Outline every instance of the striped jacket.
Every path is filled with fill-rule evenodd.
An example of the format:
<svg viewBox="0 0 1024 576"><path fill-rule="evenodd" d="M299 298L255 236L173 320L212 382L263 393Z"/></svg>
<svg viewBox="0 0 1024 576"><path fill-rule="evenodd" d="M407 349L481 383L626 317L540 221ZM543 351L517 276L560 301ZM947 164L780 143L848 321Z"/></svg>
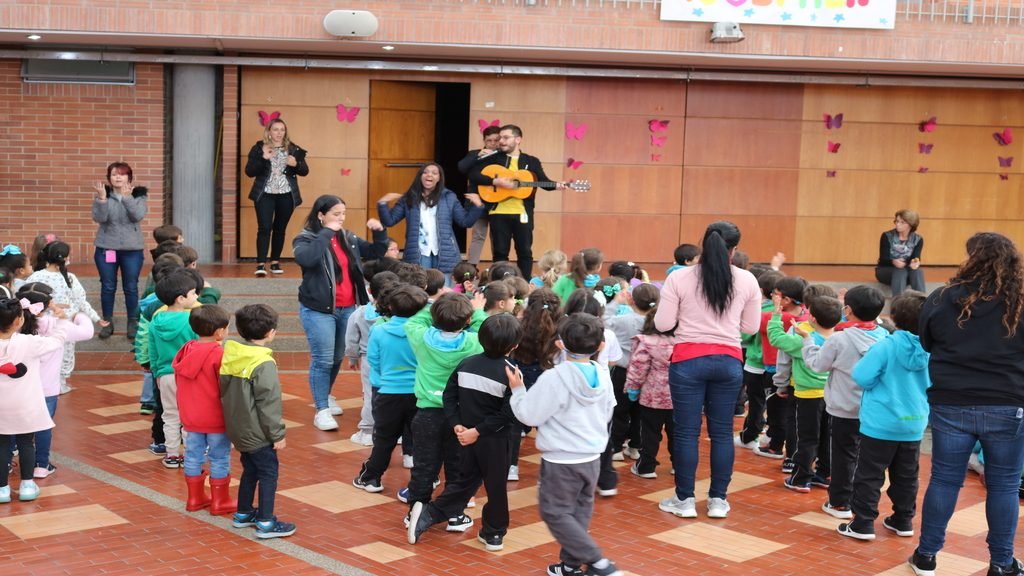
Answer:
<svg viewBox="0 0 1024 576"><path fill-rule="evenodd" d="M482 353L467 357L456 368L449 379L443 394L443 409L451 427L461 425L467 428L476 428L481 436L505 433L513 418L509 402L511 395L505 368L508 364L506 358L491 358Z"/></svg>

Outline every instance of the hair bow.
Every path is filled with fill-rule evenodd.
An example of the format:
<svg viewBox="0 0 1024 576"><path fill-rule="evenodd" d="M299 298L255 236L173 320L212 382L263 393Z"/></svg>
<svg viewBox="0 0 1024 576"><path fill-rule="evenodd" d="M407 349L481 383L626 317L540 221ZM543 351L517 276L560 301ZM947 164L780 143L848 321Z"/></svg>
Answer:
<svg viewBox="0 0 1024 576"><path fill-rule="evenodd" d="M613 285L606 285L601 288L603 292L605 297L609 299L614 298L621 290L621 284L615 284Z"/></svg>
<svg viewBox="0 0 1024 576"><path fill-rule="evenodd" d="M463 275L464 280L471 280L473 277L472 273L470 272L465 272Z"/></svg>
<svg viewBox="0 0 1024 576"><path fill-rule="evenodd" d="M11 244L7 244L0 253L0 257L4 256L13 255L19 255L23 254L23 253L18 246Z"/></svg>
<svg viewBox="0 0 1024 576"><path fill-rule="evenodd" d="M23 298L19 300L22 310L27 310L34 316L39 315L45 308L44 303L40 302L35 303L31 303L28 299Z"/></svg>
<svg viewBox="0 0 1024 576"><path fill-rule="evenodd" d="M27 373L27 368L25 364L21 363L16 364L8 363L0 365L0 374L8 376L12 378L20 378Z"/></svg>

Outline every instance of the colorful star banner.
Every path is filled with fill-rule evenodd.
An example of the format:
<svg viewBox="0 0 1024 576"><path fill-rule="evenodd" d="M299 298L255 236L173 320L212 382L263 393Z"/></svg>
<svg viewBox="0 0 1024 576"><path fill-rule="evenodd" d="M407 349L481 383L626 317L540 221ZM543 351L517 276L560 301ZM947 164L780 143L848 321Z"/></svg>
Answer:
<svg viewBox="0 0 1024 576"><path fill-rule="evenodd" d="M723 22L844 28L894 29L897 0L661 0L661 20L711 22Z"/></svg>

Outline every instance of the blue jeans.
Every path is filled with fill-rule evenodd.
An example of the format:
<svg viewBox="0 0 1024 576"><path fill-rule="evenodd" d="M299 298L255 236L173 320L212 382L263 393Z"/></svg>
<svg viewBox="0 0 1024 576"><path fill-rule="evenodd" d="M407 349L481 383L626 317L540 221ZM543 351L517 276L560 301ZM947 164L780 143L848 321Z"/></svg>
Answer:
<svg viewBox="0 0 1024 576"><path fill-rule="evenodd" d="M699 441L702 424L702 410L707 419L711 448L710 454L711 478L709 497L725 498L732 474L735 454L732 436L735 401L742 383L742 363L736 358L725 355L710 355L670 364L669 381L673 405L674 430L672 447L675 451L673 466L675 473L676 495L681 500L694 497L695 477L699 459Z"/></svg>
<svg viewBox="0 0 1024 576"><path fill-rule="evenodd" d="M155 383L151 372L145 371L142 386L142 391L140 397L140 404L152 404L156 402L155 395Z"/></svg>
<svg viewBox="0 0 1024 576"><path fill-rule="evenodd" d="M202 466L208 456L210 464L209 473L211 478L217 479L229 476L230 470L230 455L231 445L230 441L225 433L201 433L188 431L184 454L184 476L199 476L202 472Z"/></svg>
<svg viewBox="0 0 1024 576"><path fill-rule="evenodd" d="M274 509L279 467L279 461L275 450L271 444L251 452L241 452L240 458L243 469L238 490L238 512L245 514L254 510L253 503L258 488L258 509L257 520L266 521L274 519Z"/></svg>
<svg viewBox="0 0 1024 576"><path fill-rule="evenodd" d="M117 276L120 269L128 319L137 319L139 315L138 303L139 299L138 289L139 277L144 260L143 250L116 250L116 261L109 264L106 260L106 249L96 247L94 257L95 263L100 277L102 314L103 318L109 318L113 316L114 301L117 288Z"/></svg>
<svg viewBox="0 0 1024 576"><path fill-rule="evenodd" d="M968 460L976 441L980 441L985 456L986 498L986 513L988 528L987 541L992 564L1004 566L1012 561L1019 506L1018 493L1024 457L1024 408L1012 406L971 406L931 405L930 420L933 444L931 477L923 503L919 552L926 555L934 555L943 548L947 525L954 511L960 489L963 485Z"/></svg>
<svg viewBox="0 0 1024 576"><path fill-rule="evenodd" d="M328 408L328 398L344 358L347 323L356 306L335 309L332 314L315 311L300 304L300 319L309 344L311 361L309 372L309 382L313 399L317 411Z"/></svg>
<svg viewBox="0 0 1024 576"><path fill-rule="evenodd" d="M45 468L49 465L49 461L52 438L52 429L35 432L35 466ZM55 414L59 396L47 396L45 400L50 417L53 418Z"/></svg>
<svg viewBox="0 0 1024 576"><path fill-rule="evenodd" d="M439 256L435 254L430 256L421 254L419 261L420 266L426 269L433 268L437 268L439 260Z"/></svg>

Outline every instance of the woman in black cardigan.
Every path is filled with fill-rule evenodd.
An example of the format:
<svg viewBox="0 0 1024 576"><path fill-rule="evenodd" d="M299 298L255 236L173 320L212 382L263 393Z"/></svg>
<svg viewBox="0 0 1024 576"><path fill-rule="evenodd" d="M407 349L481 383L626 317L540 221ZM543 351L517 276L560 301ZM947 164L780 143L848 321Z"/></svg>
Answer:
<svg viewBox="0 0 1024 576"><path fill-rule="evenodd" d="M267 124L262 140L254 144L249 153L245 171L246 175L255 178L249 196L255 205L258 227L256 246L257 250L257 263L256 276L267 276L266 264L268 249L270 253L270 271L275 274L282 274L279 260L284 244L287 227L294 210L302 203L297 177L308 175L309 171L306 161L306 151L289 140L285 123L280 119L274 119Z"/></svg>
<svg viewBox="0 0 1024 576"><path fill-rule="evenodd" d="M920 268L924 239L915 232L921 220L917 212L909 209L901 209L895 213L894 229L882 233L880 238L879 257L875 272L878 281L891 287L893 298L903 292L909 284L912 289L922 292L927 292L923 272Z"/></svg>

